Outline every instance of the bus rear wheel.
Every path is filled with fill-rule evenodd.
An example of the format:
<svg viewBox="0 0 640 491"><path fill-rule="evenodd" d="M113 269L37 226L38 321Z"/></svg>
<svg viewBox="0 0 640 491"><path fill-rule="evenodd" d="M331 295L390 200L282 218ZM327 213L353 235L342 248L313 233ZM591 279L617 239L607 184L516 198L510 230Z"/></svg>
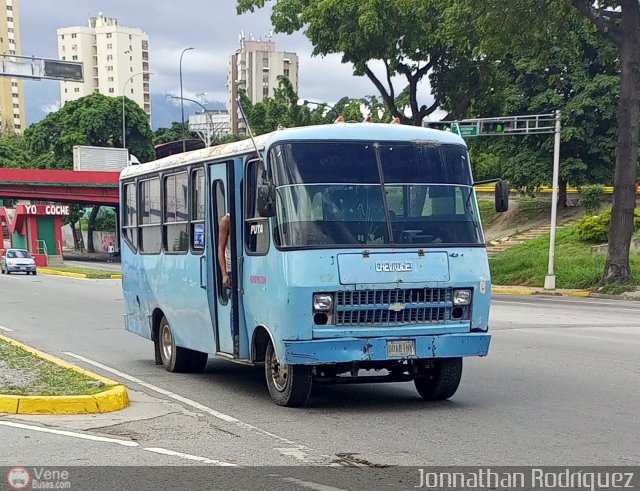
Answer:
<svg viewBox="0 0 640 491"><path fill-rule="evenodd" d="M184 372L189 371L191 360L191 355L190 350L176 346L174 336L166 317L162 317L159 328L158 337L157 341L159 344L162 362L166 370L170 372Z"/></svg>
<svg viewBox="0 0 640 491"><path fill-rule="evenodd" d="M423 375L414 379L415 387L422 398L432 401L446 400L453 396L457 390L461 380L463 364L461 356L457 358L442 358L435 361L434 367Z"/></svg>
<svg viewBox="0 0 640 491"><path fill-rule="evenodd" d="M275 403L281 406L292 407L302 406L307 400L310 394L312 385L312 367L301 365L296 366L283 364L278 361L274 347L271 341L269 341L266 348L265 357L265 372L266 380L270 395Z"/></svg>

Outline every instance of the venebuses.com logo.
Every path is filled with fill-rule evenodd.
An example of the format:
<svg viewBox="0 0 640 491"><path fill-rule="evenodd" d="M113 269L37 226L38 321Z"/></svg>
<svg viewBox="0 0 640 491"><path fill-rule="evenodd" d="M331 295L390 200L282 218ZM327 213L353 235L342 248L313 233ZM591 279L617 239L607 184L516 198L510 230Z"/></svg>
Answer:
<svg viewBox="0 0 640 491"><path fill-rule="evenodd" d="M13 489L20 490L25 489L29 486L31 479L30 475L27 469L23 467L14 467L9 469L7 476L7 482L9 486Z"/></svg>
<svg viewBox="0 0 640 491"><path fill-rule="evenodd" d="M32 467L29 469L25 467L13 467L8 470L6 478L7 483L11 489L22 490L27 489L71 489L71 484L68 470L62 470L37 467Z"/></svg>

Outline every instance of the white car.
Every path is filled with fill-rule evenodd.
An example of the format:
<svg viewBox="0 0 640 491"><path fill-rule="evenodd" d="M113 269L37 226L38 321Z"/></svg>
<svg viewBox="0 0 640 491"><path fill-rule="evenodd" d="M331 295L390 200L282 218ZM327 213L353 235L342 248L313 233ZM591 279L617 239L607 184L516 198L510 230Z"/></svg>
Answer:
<svg viewBox="0 0 640 491"><path fill-rule="evenodd" d="M9 274L13 272L23 272L27 274L37 275L37 270L35 260L30 253L30 252L24 249L5 249L0 259L0 271L4 274Z"/></svg>

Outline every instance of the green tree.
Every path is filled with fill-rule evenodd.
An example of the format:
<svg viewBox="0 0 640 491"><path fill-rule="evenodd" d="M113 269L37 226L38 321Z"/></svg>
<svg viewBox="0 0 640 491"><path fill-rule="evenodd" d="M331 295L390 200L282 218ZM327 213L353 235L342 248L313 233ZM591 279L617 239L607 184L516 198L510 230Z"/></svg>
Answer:
<svg viewBox="0 0 640 491"><path fill-rule="evenodd" d="M82 235L81 231L77 230L76 223L80 222L82 218L83 211L78 204L71 204L70 207L70 212L68 216L63 217L63 225L70 225L71 230L74 241L74 249L77 250L81 249L82 245Z"/></svg>
<svg viewBox="0 0 640 491"><path fill-rule="evenodd" d="M110 97L95 93L94 94L66 103L61 109L48 115L44 120L29 127L25 132L25 138L32 155L37 156L33 163L39 168L73 169L73 145L85 145L103 147L122 147L123 131L122 123L123 99ZM156 158L152 142L153 135L150 128L148 117L139 105L125 97L125 126L127 149L143 163ZM94 252L92 232L100 206L96 205L91 213L87 247L88 252Z"/></svg>
<svg viewBox="0 0 640 491"><path fill-rule="evenodd" d="M619 65L620 77L618 96L612 95L610 104L617 107L617 135L613 203L608 246L608 255L601 283L629 283L632 279L629 258L630 243L633 232L633 216L635 205L635 186L637 178L639 132L640 126L640 39L640 2L636 0L607 0L596 2L589 0L549 0L545 2L534 0L516 0L507 3L496 0L486 0L482 5L487 50L492 50L508 41L511 46L533 45L551 37L574 9L592 23L601 38L613 44Z"/></svg>
<svg viewBox="0 0 640 491"><path fill-rule="evenodd" d="M568 13L552 38L530 45L522 46L503 56L497 68L496 84L491 91L477 98L471 109L485 112L479 116L493 116L501 114L523 114L546 113L562 109L562 135L560 175L560 205L566 204L566 186L568 182L578 185L594 182L609 183L613 178L613 155L615 151L616 123L616 107L610 101L618 92L619 77L614 47L598 35L595 28L577 14ZM495 152L501 163L501 174L515 186L530 189L550 182L552 171L553 136L537 136L490 139L489 151ZM487 145L473 141L471 146L487 149Z"/></svg>
<svg viewBox="0 0 640 491"><path fill-rule="evenodd" d="M154 132L153 139L153 144L156 145L181 140L183 137L193 139L199 138L197 134L188 131L188 123L172 122L171 127L169 128L160 128Z"/></svg>
<svg viewBox="0 0 640 491"><path fill-rule="evenodd" d="M300 105L298 97L288 78L280 76L279 81L279 86L275 89L273 98L266 97L260 102L252 104L244 92L240 93L241 102L250 123L252 131L256 134L260 134L276 130L279 127L293 127L332 123L341 115L348 121L363 121L367 116L371 116L371 122L389 122L391 118L390 113L384 104L379 101L375 96L368 96L358 99L342 98L334 105L318 102Z"/></svg>
<svg viewBox="0 0 640 491"><path fill-rule="evenodd" d="M104 147L122 147L122 98L113 98L96 93L67 103L59 110L50 114L40 122L30 126L25 132L25 138L32 155L41 157L39 166L47 168L73 169L73 145L86 145ZM152 142L153 135L149 126L148 116L137 103L125 97L125 126L127 149L143 163L155 158Z"/></svg>
<svg viewBox="0 0 640 491"><path fill-rule="evenodd" d="M343 63L351 63L355 76L367 76L375 86L392 115L399 118L403 124L421 125L423 119L440 107L450 112L449 118L457 118L464 114L476 95L484 89L491 78L491 64L488 58L477 54L475 48L479 43L474 23L474 6L462 0L305 0L274 0L271 20L276 31L290 33L302 30L312 43L314 55L341 54ZM237 0L237 11L241 13L263 7L266 0ZM430 106L418 102L418 89L427 79L434 101ZM394 76L403 77L406 82L402 106L398 106L397 93L391 81ZM384 76L378 76L372 68L375 62L381 62L384 69ZM405 115L405 108L410 112L410 116Z"/></svg>
<svg viewBox="0 0 640 491"><path fill-rule="evenodd" d="M27 168L32 166L32 159L25 140L22 135L2 135L0 138L0 167L19 168Z"/></svg>

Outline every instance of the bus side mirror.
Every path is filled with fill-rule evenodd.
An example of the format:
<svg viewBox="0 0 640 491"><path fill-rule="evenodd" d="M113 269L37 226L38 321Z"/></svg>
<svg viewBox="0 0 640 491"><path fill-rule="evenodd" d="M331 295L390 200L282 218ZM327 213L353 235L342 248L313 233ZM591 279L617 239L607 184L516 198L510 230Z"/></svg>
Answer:
<svg viewBox="0 0 640 491"><path fill-rule="evenodd" d="M268 180L262 180L262 183L258 185L257 202L258 213L259 213L261 217L270 217L275 216L275 188L272 182Z"/></svg>
<svg viewBox="0 0 640 491"><path fill-rule="evenodd" d="M504 212L508 210L509 200L509 188L508 183L502 180L497 180L495 187L495 208L496 212Z"/></svg>

